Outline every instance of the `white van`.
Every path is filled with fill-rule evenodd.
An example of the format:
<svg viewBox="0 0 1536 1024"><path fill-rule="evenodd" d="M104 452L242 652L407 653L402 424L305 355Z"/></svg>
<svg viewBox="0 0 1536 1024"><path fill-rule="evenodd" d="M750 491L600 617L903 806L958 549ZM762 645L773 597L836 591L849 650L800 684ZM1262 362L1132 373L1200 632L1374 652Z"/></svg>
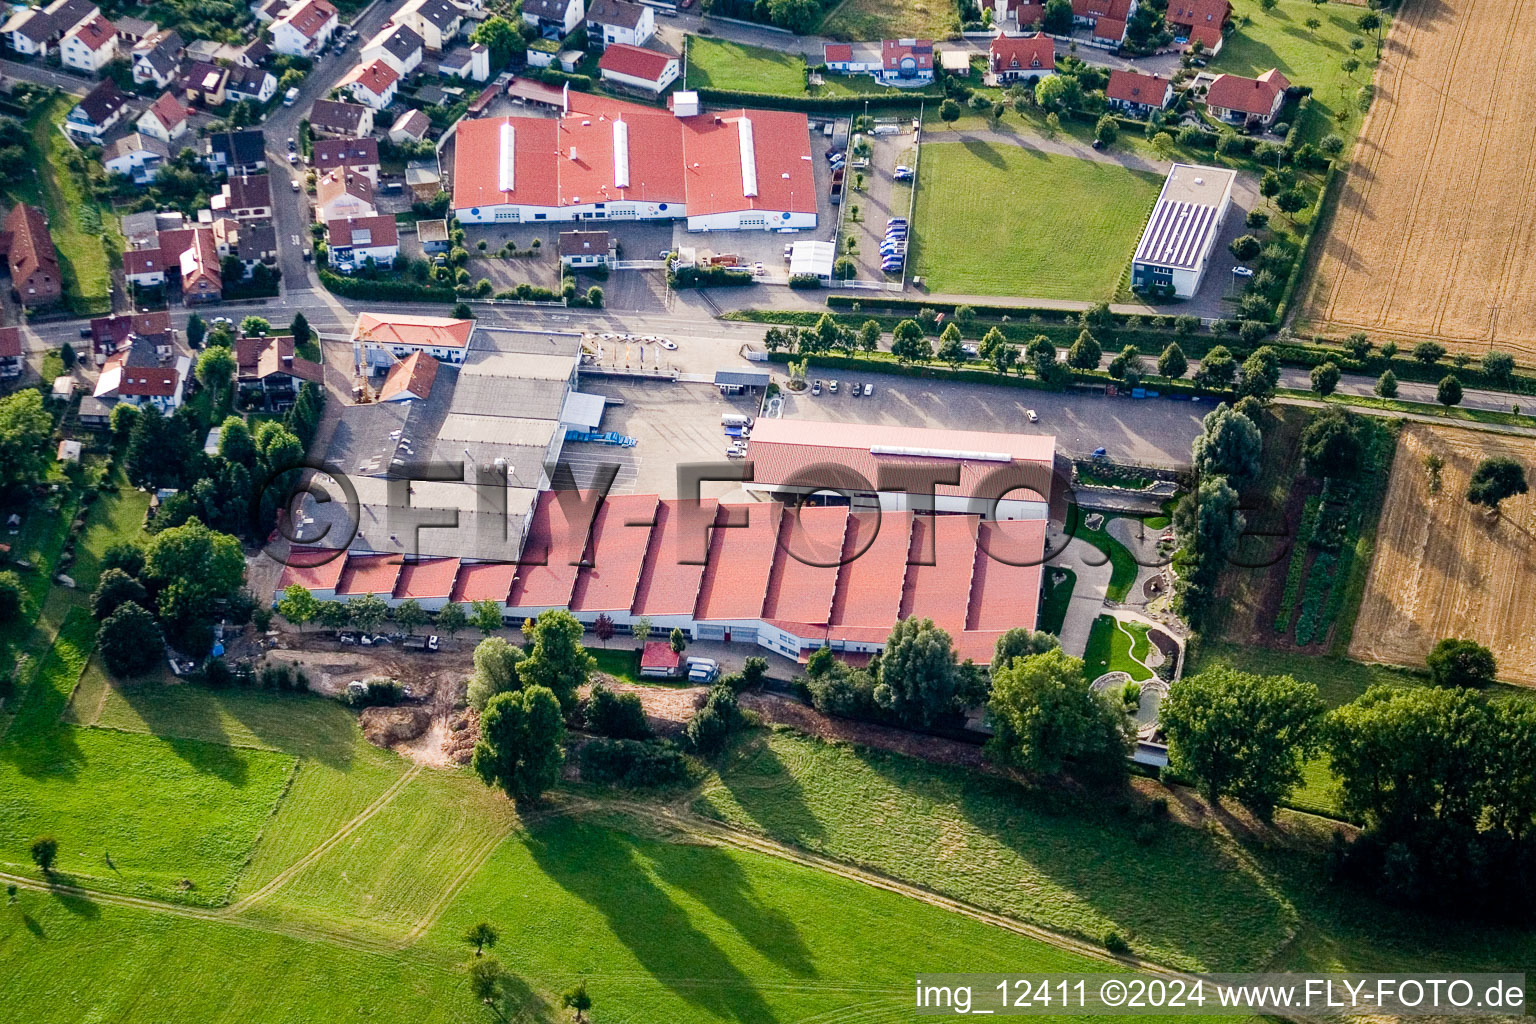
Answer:
<svg viewBox="0 0 1536 1024"><path fill-rule="evenodd" d="M285 94L283 102L285 106L293 106L296 102L299 96L299 87L291 87Z"/></svg>
<svg viewBox="0 0 1536 1024"><path fill-rule="evenodd" d="M731 427L750 427L753 419L743 414L728 413L721 416L721 422L722 426Z"/></svg>

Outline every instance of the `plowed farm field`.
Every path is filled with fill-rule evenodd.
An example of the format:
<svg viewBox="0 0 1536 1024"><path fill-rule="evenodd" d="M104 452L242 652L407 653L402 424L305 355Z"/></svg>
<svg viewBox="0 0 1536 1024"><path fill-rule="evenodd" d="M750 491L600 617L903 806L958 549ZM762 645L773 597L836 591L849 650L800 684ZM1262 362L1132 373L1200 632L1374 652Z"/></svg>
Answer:
<svg viewBox="0 0 1536 1024"><path fill-rule="evenodd" d="M1309 289L1305 319L1312 328L1339 334L1359 330L1403 343L1437 339L1453 352L1483 353L1491 347L1513 353L1522 364L1536 364L1536 132L1536 3L1493 0L1409 0L1393 25L1377 75L1376 97L1365 124Z"/></svg>
<svg viewBox="0 0 1536 1024"><path fill-rule="evenodd" d="M1471 638L1489 647L1497 657L1501 680L1536 687L1536 630L1531 611L1536 605L1536 493L1505 501L1497 518L1466 501L1465 493L1472 470L1483 458L1503 454L1524 464L1529 478L1536 469L1536 441L1444 427L1414 424L1403 429L1379 528L1375 551L1349 654L1357 660L1421 667L1435 643L1448 636ZM1431 473L1425 458L1433 452L1443 461L1438 492L1431 492Z"/></svg>

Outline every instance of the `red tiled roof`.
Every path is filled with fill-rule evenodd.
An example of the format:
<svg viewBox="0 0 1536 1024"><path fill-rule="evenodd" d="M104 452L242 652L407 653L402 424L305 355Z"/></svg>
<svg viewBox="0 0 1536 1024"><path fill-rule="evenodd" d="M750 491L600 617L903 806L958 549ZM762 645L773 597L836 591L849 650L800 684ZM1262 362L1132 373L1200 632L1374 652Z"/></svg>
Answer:
<svg viewBox="0 0 1536 1024"><path fill-rule="evenodd" d="M1291 85L1284 75L1276 69L1270 69L1255 79L1226 74L1218 75L1208 88L1205 101L1207 105L1248 114L1267 115L1271 112L1276 97Z"/></svg>
<svg viewBox="0 0 1536 1024"><path fill-rule="evenodd" d="M18 327L2 327L0 331L0 358L12 358L22 356L22 346L20 333Z"/></svg>
<svg viewBox="0 0 1536 1024"><path fill-rule="evenodd" d="M278 585L279 591L296 583L312 591L333 591L338 584L347 561L346 553L341 549L301 547L296 546L291 549Z"/></svg>
<svg viewBox="0 0 1536 1024"><path fill-rule="evenodd" d="M360 313L355 324L352 340L372 341L383 346L410 346L440 348L463 348L467 346L474 327L474 321L437 317L396 314Z"/></svg>
<svg viewBox="0 0 1536 1024"><path fill-rule="evenodd" d="M399 76L392 67L379 58L367 65L355 68L342 83L347 85L358 84L376 96L383 97L391 85L398 81Z"/></svg>
<svg viewBox="0 0 1536 1024"><path fill-rule="evenodd" d="M350 138L315 140L312 145L311 164L321 173L341 166L365 166L379 164L378 140L371 138Z"/></svg>
<svg viewBox="0 0 1536 1024"><path fill-rule="evenodd" d="M912 39L890 40L882 40L882 60L885 71L898 71L903 58L912 57L918 70L931 69L933 65L933 44L931 40Z"/></svg>
<svg viewBox="0 0 1536 1024"><path fill-rule="evenodd" d="M313 39L330 19L337 15L336 9L324 0L309 0L303 6L295 10L282 20L292 25L295 29L308 38Z"/></svg>
<svg viewBox="0 0 1536 1024"><path fill-rule="evenodd" d="M1076 17L1087 18L1108 18L1123 23L1129 19L1131 0L1072 0L1073 12Z"/></svg>
<svg viewBox="0 0 1536 1024"><path fill-rule="evenodd" d="M639 581L656 516L658 498L654 495L624 495L607 497L593 521L590 563L579 570L570 610L584 612L628 612L634 605Z"/></svg>
<svg viewBox="0 0 1536 1024"><path fill-rule="evenodd" d="M844 564L834 597L831 618L835 633L848 638L849 630L868 629L880 634L874 639L882 639L899 617L912 529L913 512L860 512L849 515L842 556Z"/></svg>
<svg viewBox="0 0 1536 1024"><path fill-rule="evenodd" d="M824 45L824 62L829 64L834 63L847 63L852 61L853 55L852 45L848 43L829 43Z"/></svg>
<svg viewBox="0 0 1536 1024"><path fill-rule="evenodd" d="M456 558L439 558L406 563L402 567L392 595L395 599L428 599L447 598L452 594L461 561Z"/></svg>
<svg viewBox="0 0 1536 1024"><path fill-rule="evenodd" d="M1208 25L1195 25L1190 29L1189 38L1191 44L1198 42L1207 51L1215 50L1222 44L1223 34L1221 30Z"/></svg>
<svg viewBox="0 0 1536 1024"><path fill-rule="evenodd" d="M1093 37L1113 41L1119 41L1124 39L1126 32L1126 21L1105 17L1099 17L1093 27Z"/></svg>
<svg viewBox="0 0 1536 1024"><path fill-rule="evenodd" d="M543 491L539 495L519 562L518 573L507 602L510 607L524 608L567 607L571 600L577 575L585 552L589 529L597 496L595 492L565 492Z"/></svg>
<svg viewBox="0 0 1536 1024"><path fill-rule="evenodd" d="M45 216L39 208L19 202L10 211L6 218L4 230L10 236L9 259L13 283L21 282L40 274L41 278L28 282L38 288L38 294L56 294L62 289L57 253L52 241Z"/></svg>
<svg viewBox="0 0 1536 1024"><path fill-rule="evenodd" d="M336 589L337 596L357 596L369 594L392 595L402 568L402 560L398 554L361 555L349 555Z"/></svg>
<svg viewBox="0 0 1536 1024"><path fill-rule="evenodd" d="M669 641L647 641L643 648L640 659L640 668L675 670L680 666L683 657L681 653L672 650Z"/></svg>
<svg viewBox="0 0 1536 1024"><path fill-rule="evenodd" d="M1004 630L1017 626L1033 628L1037 617L1046 527L1045 520L1013 520L1009 521L984 521L980 523L966 627L970 630Z"/></svg>
<svg viewBox="0 0 1536 1024"><path fill-rule="evenodd" d="M915 614L932 620L953 635L965 629L974 569L977 525L979 517L971 515L919 515L914 518L907 573L902 595L900 618L906 618Z"/></svg>
<svg viewBox="0 0 1536 1024"><path fill-rule="evenodd" d="M436 359L422 351L416 351L391 367L378 394L378 401L388 401L407 391L420 400L429 397L439 365Z"/></svg>
<svg viewBox="0 0 1536 1024"><path fill-rule="evenodd" d="M125 274L132 276L164 272L179 257L179 253L168 255L161 249L130 250L123 254Z"/></svg>
<svg viewBox="0 0 1536 1024"><path fill-rule="evenodd" d="M386 214L351 218L340 218L327 221L327 243L333 248L370 248L398 246L398 228L393 215ZM370 239L366 242L357 241L355 232L359 230L366 231Z"/></svg>
<svg viewBox="0 0 1536 1024"><path fill-rule="evenodd" d="M1048 72L1054 71L1055 44L1053 39L1041 33L1029 36L998 36L993 39L989 48L991 67L994 72L1013 70L1042 70Z"/></svg>
<svg viewBox="0 0 1536 1024"><path fill-rule="evenodd" d="M762 615L768 621L824 626L830 621L841 563L849 516L848 507L807 507L783 513Z"/></svg>
<svg viewBox="0 0 1536 1024"><path fill-rule="evenodd" d="M187 120L190 112L170 92L161 95L148 109L167 131Z"/></svg>
<svg viewBox="0 0 1536 1024"><path fill-rule="evenodd" d="M1169 82L1159 76L1130 71L1115 69L1111 73L1105 92L1106 98L1119 101L1161 107L1167 94Z"/></svg>
<svg viewBox="0 0 1536 1024"><path fill-rule="evenodd" d="M1230 17L1231 5L1228 0L1170 0L1165 18L1168 24L1174 26L1201 27L1214 27L1218 32Z"/></svg>
<svg viewBox="0 0 1536 1024"><path fill-rule="evenodd" d="M695 617L699 620L745 620L759 618L762 614L770 572L777 548L776 544L783 505L775 503L721 505L711 534L708 560L700 587Z"/></svg>
<svg viewBox="0 0 1536 1024"><path fill-rule="evenodd" d="M656 507L656 524L651 532L650 541L637 586L633 614L647 616L672 615L691 615L698 601L708 540L707 528L716 516L718 504L714 499L702 499L693 507L683 507L692 504L678 500L661 500Z"/></svg>
<svg viewBox="0 0 1536 1024"><path fill-rule="evenodd" d="M469 603L488 600L501 604L506 601L518 568L515 563L465 563L461 565L450 599L455 603Z"/></svg>
<svg viewBox="0 0 1536 1024"><path fill-rule="evenodd" d="M598 64L600 69L655 83L659 81L669 66L677 62L677 57L657 51L615 42L606 48Z"/></svg>
<svg viewBox="0 0 1536 1024"><path fill-rule="evenodd" d="M336 168L320 176L316 184L316 206L324 205L344 195L350 195L372 206L374 195L371 181L366 175L340 168Z"/></svg>
<svg viewBox="0 0 1536 1024"><path fill-rule="evenodd" d="M742 110L684 118L683 153L686 165L687 212L691 217L748 209L810 213L816 212L816 194L806 115L786 111ZM750 122L756 161L757 195L744 197L740 137L742 119Z"/></svg>
<svg viewBox="0 0 1536 1024"><path fill-rule="evenodd" d="M93 52L99 50L113 39L117 35L116 30L110 21L98 13L97 15L85 22L76 29L74 35Z"/></svg>

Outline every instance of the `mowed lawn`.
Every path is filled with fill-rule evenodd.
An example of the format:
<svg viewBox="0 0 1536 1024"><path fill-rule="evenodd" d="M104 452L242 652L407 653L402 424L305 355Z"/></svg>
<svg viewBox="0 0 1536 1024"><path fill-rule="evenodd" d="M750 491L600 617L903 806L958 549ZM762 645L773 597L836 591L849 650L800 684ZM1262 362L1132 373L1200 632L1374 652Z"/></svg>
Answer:
<svg viewBox="0 0 1536 1024"><path fill-rule="evenodd" d="M860 41L890 38L915 38L946 39L959 32L961 27L956 4L949 0L842 0L824 20L819 30L820 34L836 39Z"/></svg>
<svg viewBox="0 0 1536 1024"><path fill-rule="evenodd" d="M690 89L709 88L797 96L806 94L805 61L797 55L710 37L689 36L686 87Z"/></svg>
<svg viewBox="0 0 1536 1024"><path fill-rule="evenodd" d="M911 273L924 276L926 289L934 293L994 295L1096 301L1113 297L1162 182L1161 177L1108 163L1043 153L1008 144L971 141L926 144L921 151Z"/></svg>
<svg viewBox="0 0 1536 1024"><path fill-rule="evenodd" d="M27 124L32 136L32 154L39 164L38 189L30 190L41 200L49 219L49 230L58 252L66 297L70 310L78 315L110 312L110 270L103 239L108 238L121 249L115 216L81 191L80 184L62 163L71 146L58 128L77 101L72 95L62 95L37 109ZM27 201L35 201L34 197L17 193Z"/></svg>

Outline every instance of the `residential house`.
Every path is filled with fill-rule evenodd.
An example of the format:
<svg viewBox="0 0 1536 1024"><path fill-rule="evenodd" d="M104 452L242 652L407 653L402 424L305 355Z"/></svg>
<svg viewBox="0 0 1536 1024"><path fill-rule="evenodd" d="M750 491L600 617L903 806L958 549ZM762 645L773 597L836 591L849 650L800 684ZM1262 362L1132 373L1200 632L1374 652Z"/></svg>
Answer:
<svg viewBox="0 0 1536 1024"><path fill-rule="evenodd" d="M211 197L210 208L217 214L223 214L240 221L266 219L273 215L271 179L267 174L249 175L230 175L218 195Z"/></svg>
<svg viewBox="0 0 1536 1024"><path fill-rule="evenodd" d="M419 110L413 109L404 113L397 118L388 133L389 139L398 145L419 142L425 138L431 128L430 118Z"/></svg>
<svg viewBox="0 0 1536 1024"><path fill-rule="evenodd" d="M164 310L150 313L113 315L91 319L89 328L91 335L94 364L99 367L112 355L127 347L133 339L143 339L154 348L160 359L168 359L174 350L176 332L171 326L170 314Z"/></svg>
<svg viewBox="0 0 1536 1024"><path fill-rule="evenodd" d="M252 0L249 6L255 19L262 25L269 25L279 19L287 12L290 5L290 0Z"/></svg>
<svg viewBox="0 0 1536 1024"><path fill-rule="evenodd" d="M4 229L0 236L0 244L8 261L12 293L23 306L30 307L51 304L62 297L62 281L57 254L49 232L46 218L41 209L19 202L11 209L4 222Z"/></svg>
<svg viewBox="0 0 1536 1024"><path fill-rule="evenodd" d="M1138 118L1146 118L1154 111L1163 109L1172 101L1173 91L1171 83L1160 76L1116 69L1111 72L1105 91L1106 106Z"/></svg>
<svg viewBox="0 0 1536 1024"><path fill-rule="evenodd" d="M1232 10L1229 0L1170 0L1166 14L1166 23L1174 35L1176 43L1187 47L1199 42L1206 54L1213 56L1219 52L1224 42L1224 30L1230 19Z"/></svg>
<svg viewBox="0 0 1536 1024"><path fill-rule="evenodd" d="M490 76L489 49L482 44L475 43L468 46L456 46L443 53L438 62L439 75L445 77L455 77L470 81L485 82Z"/></svg>
<svg viewBox="0 0 1536 1024"><path fill-rule="evenodd" d="M421 35L407 25L390 23L365 44L361 52L360 61L366 63L381 60L403 78L415 71L422 61L424 44Z"/></svg>
<svg viewBox="0 0 1536 1024"><path fill-rule="evenodd" d="M403 314L366 312L358 315L353 332L354 364L378 369L389 366L415 352L423 352L438 360L455 364L463 363L475 326L475 320Z"/></svg>
<svg viewBox="0 0 1536 1024"><path fill-rule="evenodd" d="M259 129L244 129L235 131L214 133L207 138L204 151L204 159L211 172L216 173L221 171L228 174L252 174L267 171L264 132Z"/></svg>
<svg viewBox="0 0 1536 1024"><path fill-rule="evenodd" d="M1124 41L1127 23L1137 7L1137 0L1072 0L1074 25L1091 29L1090 43L1110 49L1117 47Z"/></svg>
<svg viewBox="0 0 1536 1024"><path fill-rule="evenodd" d="M417 239L424 253L429 254L448 253L451 247L451 240L447 225L446 219L417 220Z"/></svg>
<svg viewBox="0 0 1536 1024"><path fill-rule="evenodd" d="M191 366L190 355L181 354L172 365L163 365L151 346L134 340L127 348L109 357L103 366L92 396L99 401L127 403L139 407L152 407L165 415L171 414L182 404L186 382Z"/></svg>
<svg viewBox="0 0 1536 1024"><path fill-rule="evenodd" d="M217 301L222 297L222 274L219 258L211 229L200 227L193 230L191 244L180 254L179 265L183 302L188 305Z"/></svg>
<svg viewBox="0 0 1536 1024"><path fill-rule="evenodd" d="M158 138L140 133L131 133L108 143L103 152L103 164L108 173L128 177L137 184L143 185L152 181L159 166L171 157L168 145Z"/></svg>
<svg viewBox="0 0 1536 1024"><path fill-rule="evenodd" d="M211 225L160 231L154 239L124 253L123 259L125 279L131 284L141 288L155 288L180 280L184 303L191 305L218 300L222 294L222 281L219 252L214 229Z"/></svg>
<svg viewBox="0 0 1536 1024"><path fill-rule="evenodd" d="M366 175L341 169L336 169L318 177L316 184L316 195L313 210L315 221L321 223L351 218L370 217L377 213L372 184Z"/></svg>
<svg viewBox="0 0 1536 1024"><path fill-rule="evenodd" d="M18 53L27 56L46 56L59 41L86 21L100 16L100 9L89 0L55 0L44 8L23 8L12 13L0 29L0 35L4 35L7 45Z"/></svg>
<svg viewBox="0 0 1536 1024"><path fill-rule="evenodd" d="M24 355L19 327L0 327L0 378L13 379L20 375L24 366Z"/></svg>
<svg viewBox="0 0 1536 1024"><path fill-rule="evenodd" d="M388 214L332 220L327 223L328 260L331 266L345 274L366 266L371 259L374 265L381 268L392 268L399 251L398 230L393 216Z"/></svg>
<svg viewBox="0 0 1536 1024"><path fill-rule="evenodd" d="M616 244L607 230L596 231L571 231L558 233L557 251L562 266L576 268L609 267L616 257Z"/></svg>
<svg viewBox="0 0 1536 1024"><path fill-rule="evenodd" d="M431 158L414 160L407 164L405 175L406 185L415 199L424 202L431 202L443 189L442 177L436 160Z"/></svg>
<svg viewBox="0 0 1536 1024"><path fill-rule="evenodd" d="M463 11L449 0L410 0L395 16L395 20L409 27L422 38L425 49L434 53L439 53L447 49L452 41L460 32L463 22Z"/></svg>
<svg viewBox="0 0 1536 1024"><path fill-rule="evenodd" d="M371 134L373 130L374 111L370 108L356 103L349 103L326 100L316 100L312 107L309 119L312 133L318 136L362 138Z"/></svg>
<svg viewBox="0 0 1536 1024"><path fill-rule="evenodd" d="M236 383L242 397L260 395L270 407L279 408L292 404L302 384L308 382L324 385L323 365L296 355L294 339L290 334L270 337L246 337L235 340L233 355L236 361Z"/></svg>
<svg viewBox="0 0 1536 1024"><path fill-rule="evenodd" d="M614 43L642 46L655 34L655 15L652 8L629 0L590 0L586 14L589 46L605 47Z"/></svg>
<svg viewBox="0 0 1536 1024"><path fill-rule="evenodd" d="M382 402L396 402L414 400L423 400L429 397L440 365L436 359L422 351L416 351L391 365L378 392L377 401Z"/></svg>
<svg viewBox="0 0 1536 1024"><path fill-rule="evenodd" d="M1271 127L1284 105L1290 83L1282 73L1273 68L1254 79L1228 74L1218 75L1208 88L1204 101L1210 114L1219 119L1238 125L1256 122L1266 128Z"/></svg>
<svg viewBox="0 0 1536 1024"><path fill-rule="evenodd" d="M829 71L845 74L863 74L878 75L883 67L879 48L871 44L859 44L858 49L852 43L829 43L824 45L824 55L823 62Z"/></svg>
<svg viewBox="0 0 1536 1024"><path fill-rule="evenodd" d="M169 145L186 134L189 124L190 111L170 92L162 94L137 120L136 129L138 133L149 136Z"/></svg>
<svg viewBox="0 0 1536 1024"><path fill-rule="evenodd" d="M378 140L367 138L363 139L333 139L317 140L313 143L310 162L318 177L339 168L366 175L372 184L377 185L379 169Z"/></svg>
<svg viewBox="0 0 1536 1024"><path fill-rule="evenodd" d="M277 239L275 227L269 223L240 223L237 228L236 245L233 253L241 262L243 279L250 279L258 265L275 266L277 261Z"/></svg>
<svg viewBox="0 0 1536 1024"><path fill-rule="evenodd" d="M276 93L278 81L273 74L263 69L236 64L230 68L225 90L227 101L234 102L245 100L260 106L270 101Z"/></svg>
<svg viewBox="0 0 1536 1024"><path fill-rule="evenodd" d="M933 82L934 48L931 40L912 39L882 40L881 51L882 65L880 80L887 85L908 86L919 86Z"/></svg>
<svg viewBox="0 0 1536 1024"><path fill-rule="evenodd" d="M77 140L99 145L107 134L129 113L129 96L120 89L112 79L104 79L73 107L66 117L63 127L65 131Z"/></svg>
<svg viewBox="0 0 1536 1024"><path fill-rule="evenodd" d="M166 88L176 78L185 47L180 35L174 31L159 31L143 38L133 46L130 57L134 82L141 85L151 83L160 88Z"/></svg>
<svg viewBox="0 0 1536 1024"><path fill-rule="evenodd" d="M278 53L297 56L311 57L330 40L339 23L338 10L325 0L303 0L273 22L270 28L272 49Z"/></svg>
<svg viewBox="0 0 1536 1024"><path fill-rule="evenodd" d="M394 101L400 77L392 67L381 58L366 65L360 65L352 70L340 83L340 87L359 103L376 111L384 110Z"/></svg>
<svg viewBox="0 0 1536 1024"><path fill-rule="evenodd" d="M1018 82L1032 84L1055 73L1055 40L1041 33L1027 36L1008 36L1000 34L992 40L989 49L989 69L999 84Z"/></svg>
<svg viewBox="0 0 1536 1024"><path fill-rule="evenodd" d="M226 100L226 88L230 72L228 68L205 61L199 61L189 64L179 83L179 88L186 102L210 109L222 106Z"/></svg>
<svg viewBox="0 0 1536 1024"><path fill-rule="evenodd" d="M99 13L83 22L63 38L60 47L61 63L66 67L92 74L99 73L104 66L116 57L118 50L118 35L112 23Z"/></svg>
<svg viewBox="0 0 1536 1024"><path fill-rule="evenodd" d="M598 64L603 81L638 90L658 97L680 75L680 61L678 57L656 51L614 42L606 48Z"/></svg>
<svg viewBox="0 0 1536 1024"><path fill-rule="evenodd" d="M524 0L522 7L522 16L525 23L537 29L547 38L563 38L577 29L580 25L584 16L583 0Z"/></svg>

